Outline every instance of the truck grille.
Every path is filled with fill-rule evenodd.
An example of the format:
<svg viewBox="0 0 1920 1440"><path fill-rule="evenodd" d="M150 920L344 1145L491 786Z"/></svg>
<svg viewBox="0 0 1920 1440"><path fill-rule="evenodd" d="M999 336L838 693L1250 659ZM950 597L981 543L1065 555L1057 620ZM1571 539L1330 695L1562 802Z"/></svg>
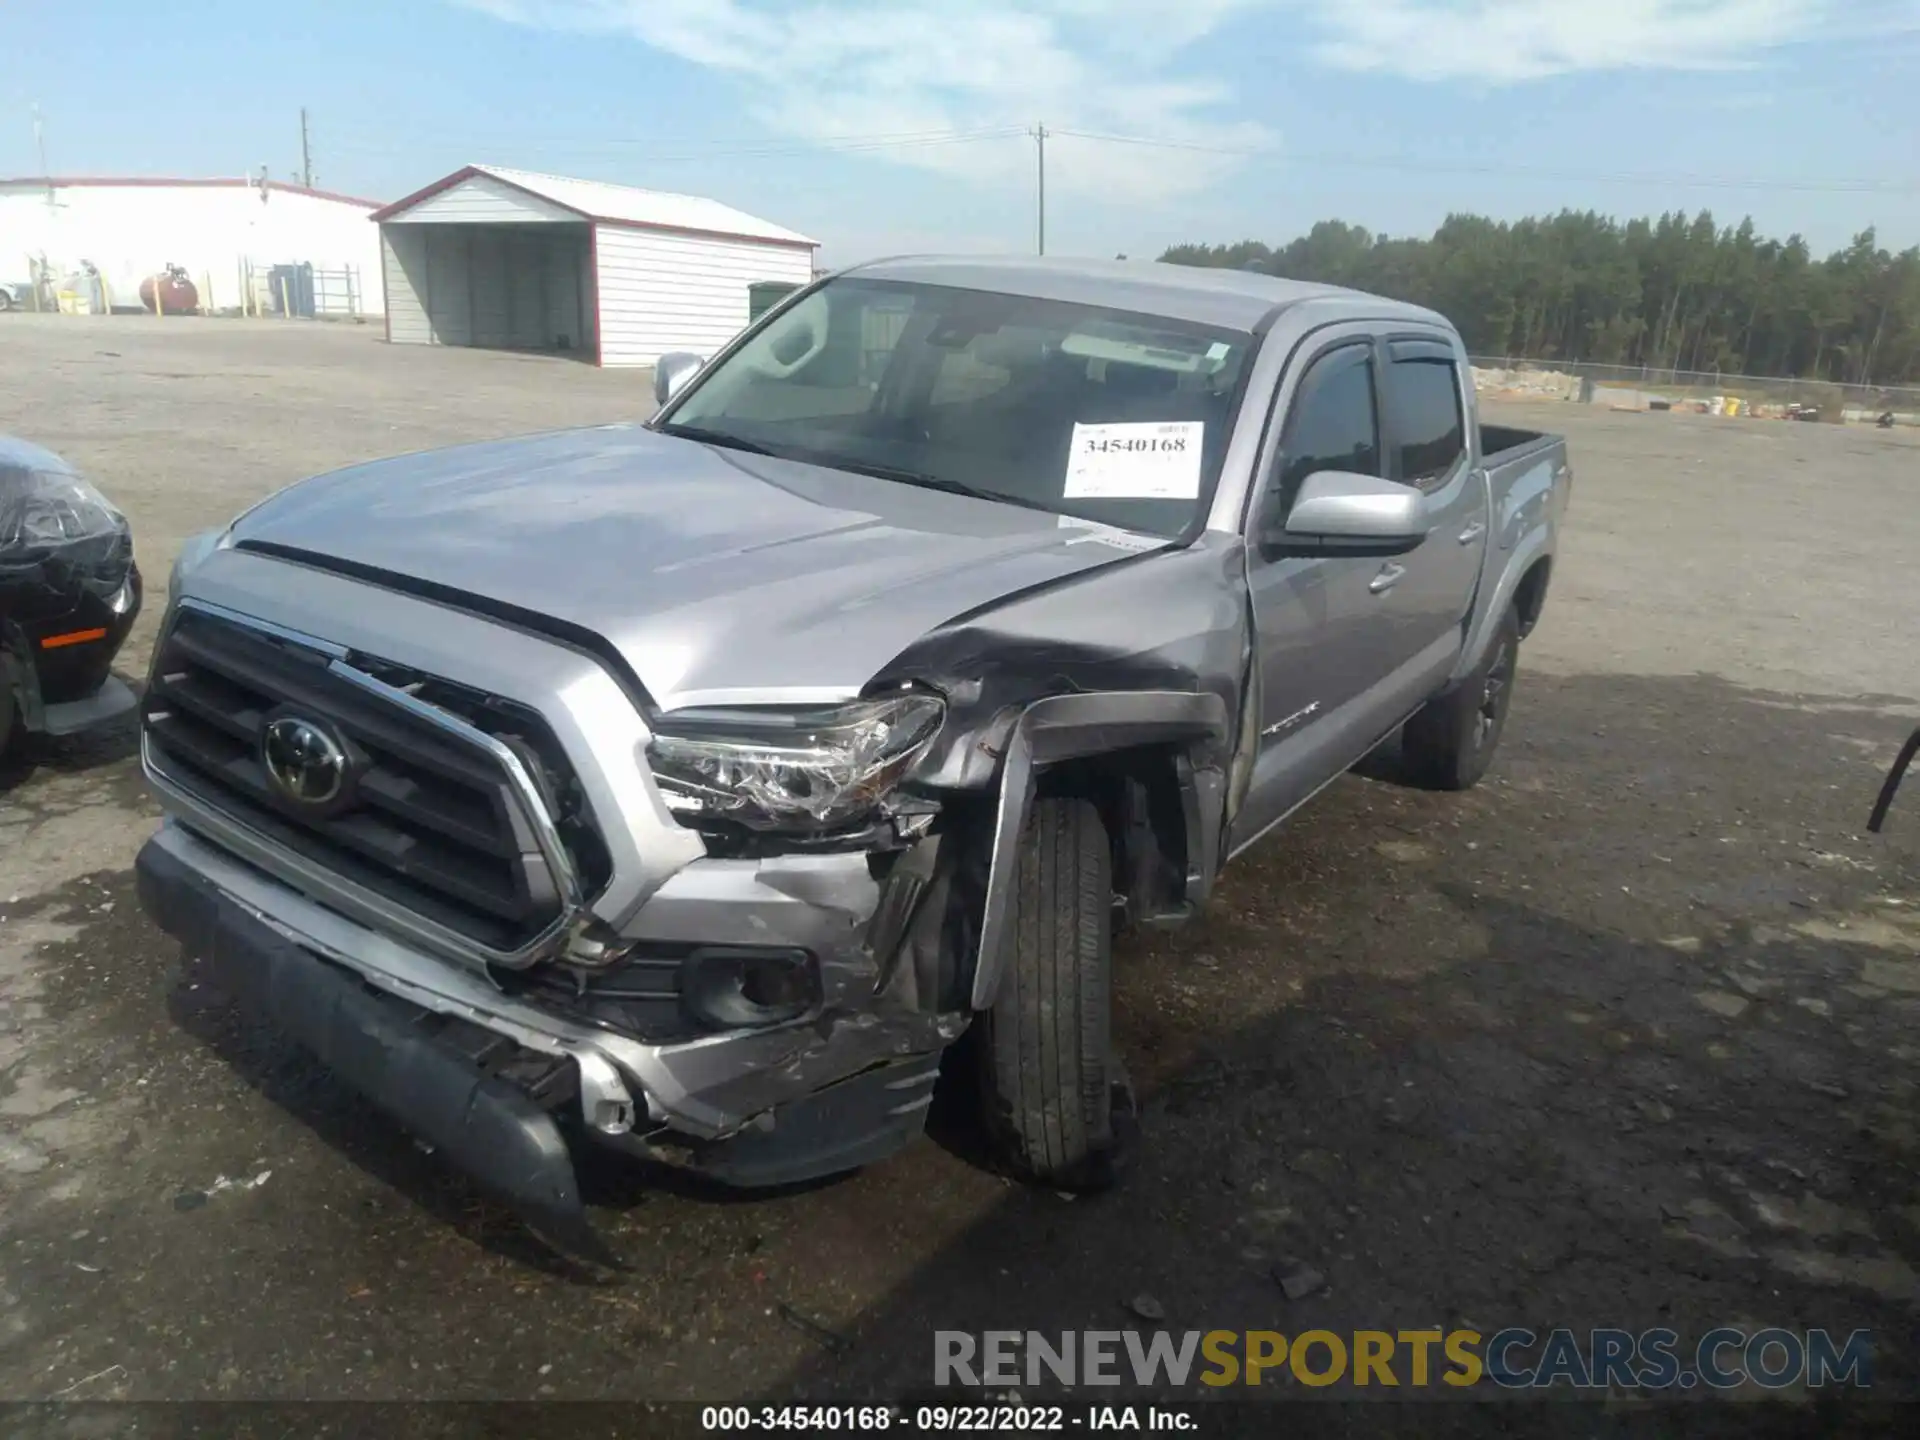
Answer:
<svg viewBox="0 0 1920 1440"><path fill-rule="evenodd" d="M169 783L355 886L398 904L487 949L505 953L525 948L560 917L565 901L505 766L496 753L333 671L330 655L198 609L183 608L159 645L142 714L150 761ZM564 809L559 791L577 798L577 785L552 734L526 709L354 655L350 665L433 705L442 697L421 693L439 683L452 701L468 701L479 714L452 713L509 746L542 791L551 817ZM268 773L264 744L267 725L282 715L325 726L344 743L354 777L337 804L319 805L292 800ZM569 812L576 831L582 883L604 883L604 850L583 811Z"/></svg>

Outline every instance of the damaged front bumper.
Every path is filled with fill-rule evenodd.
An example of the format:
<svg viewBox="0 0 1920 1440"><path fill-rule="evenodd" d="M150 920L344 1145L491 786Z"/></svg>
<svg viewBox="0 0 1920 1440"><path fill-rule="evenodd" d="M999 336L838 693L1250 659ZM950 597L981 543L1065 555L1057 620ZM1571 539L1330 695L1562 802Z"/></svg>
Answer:
<svg viewBox="0 0 1920 1440"><path fill-rule="evenodd" d="M142 579L137 566L124 551L103 560L97 570L76 581L72 572L63 574L64 589L43 583L31 588L0 559L0 710L9 700L23 730L59 737L96 730L133 714L139 702L133 690L109 669L142 611Z"/></svg>
<svg viewBox="0 0 1920 1440"><path fill-rule="evenodd" d="M964 1028L964 1015L928 1006L916 986L914 915L892 916L883 890L870 884L875 910L827 962L838 975L827 1006L806 1019L772 1028L731 1030L653 1044L498 984L483 970L452 966L309 900L172 819L142 848L137 867L142 903L160 925L206 962L221 986L314 1052L340 1076L515 1209L550 1243L603 1262L613 1259L586 1221L564 1133L575 1129L619 1148L745 1186L785 1184L854 1168L891 1155L921 1132L943 1048ZM643 912L699 936L704 919L723 931L739 924L741 869L695 863L653 898ZM787 894L759 916L787 916L794 933L817 941L825 913ZM872 936L883 929L891 956L874 957ZM833 858L865 875L864 855ZM860 969L869 977L862 988L846 982ZM848 1002L864 987L865 1005Z"/></svg>

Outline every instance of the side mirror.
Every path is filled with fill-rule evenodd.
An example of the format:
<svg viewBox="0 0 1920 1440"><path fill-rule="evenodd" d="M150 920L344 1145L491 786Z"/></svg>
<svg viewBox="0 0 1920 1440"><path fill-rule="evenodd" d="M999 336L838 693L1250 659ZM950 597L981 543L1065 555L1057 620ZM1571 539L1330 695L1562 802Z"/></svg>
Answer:
<svg viewBox="0 0 1920 1440"><path fill-rule="evenodd" d="M1371 476L1339 471L1318 471L1306 477L1285 520L1264 526L1260 538L1263 551L1269 555L1326 555L1389 556L1409 552L1425 540L1429 529L1425 493L1415 487Z"/></svg>
<svg viewBox="0 0 1920 1440"><path fill-rule="evenodd" d="M654 390L657 403L663 405L679 392L705 362L704 357L690 352L671 352L661 356L654 366Z"/></svg>

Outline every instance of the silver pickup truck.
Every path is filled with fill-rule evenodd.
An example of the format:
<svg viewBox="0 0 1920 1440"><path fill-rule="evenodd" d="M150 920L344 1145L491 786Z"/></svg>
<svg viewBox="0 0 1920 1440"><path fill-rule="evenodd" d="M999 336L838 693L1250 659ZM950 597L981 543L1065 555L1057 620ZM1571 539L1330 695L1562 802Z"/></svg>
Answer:
<svg viewBox="0 0 1920 1440"><path fill-rule="evenodd" d="M606 1258L581 1209L568 1143L583 1137L744 1186L790 1182L874 1162L920 1133L945 1051L972 1031L947 1083L975 1086L983 1129L1011 1171L1054 1187L1107 1184L1126 1127L1126 1083L1109 1035L1109 953L1116 927L1180 922L1201 912L1223 865L1398 730L1410 775L1441 789L1471 786L1487 768L1509 708L1518 645L1540 615L1571 477L1559 438L1481 425L1462 342L1441 315L1364 294L1240 273L1149 265L912 258L861 265L798 292L715 357L665 356L653 419L384 460L299 483L182 550L143 706L143 767L168 817L138 861L145 906L234 992L565 1247Z"/></svg>

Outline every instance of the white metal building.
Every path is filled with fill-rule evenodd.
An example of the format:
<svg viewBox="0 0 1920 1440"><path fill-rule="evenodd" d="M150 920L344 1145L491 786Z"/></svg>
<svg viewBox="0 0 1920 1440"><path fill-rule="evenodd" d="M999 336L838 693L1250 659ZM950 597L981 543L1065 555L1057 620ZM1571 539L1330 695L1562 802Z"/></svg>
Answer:
<svg viewBox="0 0 1920 1440"><path fill-rule="evenodd" d="M472 164L377 212L383 260L389 340L398 343L564 350L586 353L607 366L650 365L665 353L682 349L710 355L748 323L749 286L762 282L806 283L812 278L816 241L709 199Z"/></svg>
<svg viewBox="0 0 1920 1440"><path fill-rule="evenodd" d="M90 262L104 281L110 305L139 307L138 284L170 263L182 267L202 293L202 303L218 310L241 309L248 274L255 276L251 305L263 302L272 266L307 264L328 277L318 286L321 310L345 314L351 277L353 310L376 315L382 308L377 230L366 219L379 203L277 182L240 177L189 179L141 178L0 178L0 282L25 282L34 263L60 278Z"/></svg>

